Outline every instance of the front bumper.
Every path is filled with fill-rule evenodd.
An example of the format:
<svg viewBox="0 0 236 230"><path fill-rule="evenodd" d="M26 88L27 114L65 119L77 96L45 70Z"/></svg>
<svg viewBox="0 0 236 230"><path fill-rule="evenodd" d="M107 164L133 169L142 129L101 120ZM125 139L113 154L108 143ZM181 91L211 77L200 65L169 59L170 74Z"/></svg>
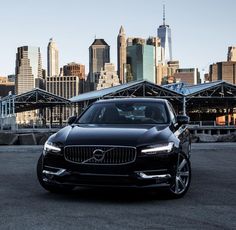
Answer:
<svg viewBox="0 0 236 230"><path fill-rule="evenodd" d="M172 176L168 173L164 173L159 171L153 172L143 172L139 171L129 175L107 174L102 174L82 173L69 171L65 169L59 168L51 168L47 166L43 171L43 178L44 182L51 184L64 185L84 186L101 187L158 187L169 186ZM155 174L159 172L161 174Z"/></svg>
<svg viewBox="0 0 236 230"><path fill-rule="evenodd" d="M65 185L103 187L136 187L140 188L163 187L168 187L171 183L174 177L175 168L174 167L176 160L177 153L171 153L171 154L160 156L159 157L155 156L137 157L136 161L130 164L126 165L107 166L103 165L86 165L76 164L66 161L63 156L46 155L43 160L43 178L44 182L50 184Z"/></svg>

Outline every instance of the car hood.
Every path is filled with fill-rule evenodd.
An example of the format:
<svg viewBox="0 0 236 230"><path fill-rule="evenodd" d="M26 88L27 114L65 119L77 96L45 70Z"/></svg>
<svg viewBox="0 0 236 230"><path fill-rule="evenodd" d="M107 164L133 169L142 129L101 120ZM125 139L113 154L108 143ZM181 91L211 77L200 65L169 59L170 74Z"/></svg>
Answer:
<svg viewBox="0 0 236 230"><path fill-rule="evenodd" d="M113 145L132 146L147 145L155 143L162 143L167 141L172 133L170 130L168 125L139 125L138 127L134 125L72 125L64 128L52 136L52 142L62 143L64 146L69 145Z"/></svg>

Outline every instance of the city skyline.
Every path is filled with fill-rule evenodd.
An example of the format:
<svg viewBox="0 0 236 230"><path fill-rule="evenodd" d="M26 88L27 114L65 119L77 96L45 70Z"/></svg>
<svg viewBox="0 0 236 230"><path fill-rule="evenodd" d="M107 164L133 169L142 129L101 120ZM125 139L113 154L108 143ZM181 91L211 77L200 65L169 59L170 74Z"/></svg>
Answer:
<svg viewBox="0 0 236 230"><path fill-rule="evenodd" d="M95 37L104 39L111 48L111 62L117 65L116 40L121 25L123 25L127 37L138 37L147 38L150 36L156 36L156 30L162 23L162 13L163 1L155 1L151 0L146 4L137 5L132 1L126 2L122 0L117 4L107 4L109 1L102 0L92 8L93 1L80 2L72 0L58 2L54 0L48 2L44 0L37 2L24 1L24 3L12 0L12 1L2 3L2 12L0 16L0 27L4 34L1 38L0 75L8 75L15 72L15 55L18 47L23 46L35 46L40 47L42 56L44 70L47 66L47 48L48 38L53 37L57 42L58 48L60 51L60 67L70 62L78 62L86 66L86 73L89 73L89 47ZM172 32L172 38L173 60L180 60L180 67L197 67L201 70L204 69L207 71L210 64L218 61L223 61L227 59L227 47L236 45L236 33L234 29L233 31L235 18L234 9L236 2L232 0L221 1L214 5L211 1L194 1L190 2L186 0L175 2L166 0L166 24L170 25Z"/></svg>

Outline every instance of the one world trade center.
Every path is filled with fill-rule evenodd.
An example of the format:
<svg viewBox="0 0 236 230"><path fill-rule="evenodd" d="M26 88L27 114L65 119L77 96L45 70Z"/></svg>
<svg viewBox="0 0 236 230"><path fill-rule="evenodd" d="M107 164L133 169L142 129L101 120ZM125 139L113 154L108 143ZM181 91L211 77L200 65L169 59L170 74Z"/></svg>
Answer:
<svg viewBox="0 0 236 230"><path fill-rule="evenodd" d="M167 62L172 60L172 45L171 34L171 30L169 26L170 25L166 25L165 20L165 5L163 5L163 24L159 26L159 28L157 30L157 35L161 40L161 46L164 50L164 61Z"/></svg>

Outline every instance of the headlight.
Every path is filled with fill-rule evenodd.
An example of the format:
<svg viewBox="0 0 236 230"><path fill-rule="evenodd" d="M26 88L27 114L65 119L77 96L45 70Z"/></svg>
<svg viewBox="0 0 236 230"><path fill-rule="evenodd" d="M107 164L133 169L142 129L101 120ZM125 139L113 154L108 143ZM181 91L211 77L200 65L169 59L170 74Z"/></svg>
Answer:
<svg viewBox="0 0 236 230"><path fill-rule="evenodd" d="M168 153L172 151L174 146L174 143L172 142L164 144L159 144L154 146L150 146L150 148L147 148L140 151L143 153L152 155L150 154L157 154L159 152L166 152Z"/></svg>
<svg viewBox="0 0 236 230"><path fill-rule="evenodd" d="M51 142L47 141L44 146L44 152L49 152L50 151L56 153L61 151L61 148L60 148L55 144Z"/></svg>

